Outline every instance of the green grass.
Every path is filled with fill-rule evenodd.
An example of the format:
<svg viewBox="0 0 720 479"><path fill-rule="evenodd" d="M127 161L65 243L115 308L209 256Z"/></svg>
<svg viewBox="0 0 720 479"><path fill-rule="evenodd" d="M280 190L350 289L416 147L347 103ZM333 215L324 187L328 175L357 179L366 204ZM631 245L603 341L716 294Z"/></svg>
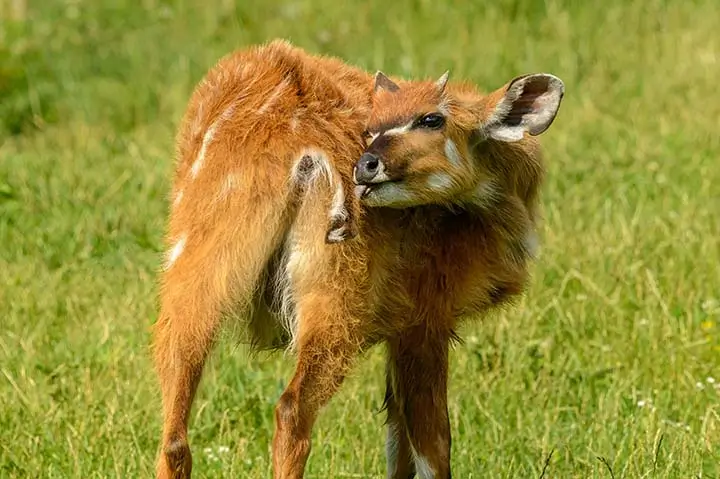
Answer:
<svg viewBox="0 0 720 479"><path fill-rule="evenodd" d="M405 76L437 76L449 67L452 77L470 79L489 90L524 72L547 71L562 77L568 90L558 118L543 138L550 173L544 188L544 245L531 288L517 307L466 326L453 354L450 388L454 475L458 478L538 478L546 464L545 478L719 478L720 472L720 301L720 95L720 11L715 0L620 1L540 0L355 2L312 0L251 2L215 1L205 7L199 0L32 2L24 22L4 19L0 27L0 477L151 477L160 431L159 399L148 352L149 330L156 316L156 271L160 263L175 129L194 85L218 58L235 48L281 36L313 51L334 54L365 68ZM293 358L282 355L252 357L228 340L222 342L208 367L192 417L190 437L198 477L268 477L274 405L292 371ZM381 348L369 352L322 415L315 431L307 477L384 477Z"/></svg>

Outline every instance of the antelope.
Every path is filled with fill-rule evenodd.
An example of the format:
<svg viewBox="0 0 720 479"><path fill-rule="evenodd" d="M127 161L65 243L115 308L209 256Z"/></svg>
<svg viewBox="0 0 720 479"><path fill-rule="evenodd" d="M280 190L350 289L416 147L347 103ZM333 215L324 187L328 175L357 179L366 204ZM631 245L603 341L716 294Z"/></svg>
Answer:
<svg viewBox="0 0 720 479"><path fill-rule="evenodd" d="M538 244L539 192L544 170L537 138L552 124L564 93L563 81L548 73L519 76L486 96L470 84L449 82L447 72L437 80L404 81L377 72L374 76L329 57L314 56L281 40L230 55L217 63L194 93L178 134L177 163L168 231L169 250L161 281L160 313L154 331L155 362L161 385L164 420L157 478L190 477L192 464L187 435L189 413L207 355L225 318L243 318L253 348L290 349L296 356L295 373L276 404L272 454L274 479L301 478L310 453L312 428L322 407L330 400L361 353L381 342L387 347L385 407L387 418L385 446L388 478L450 478L451 439L447 403L448 353L462 322L508 302L523 292Z"/></svg>

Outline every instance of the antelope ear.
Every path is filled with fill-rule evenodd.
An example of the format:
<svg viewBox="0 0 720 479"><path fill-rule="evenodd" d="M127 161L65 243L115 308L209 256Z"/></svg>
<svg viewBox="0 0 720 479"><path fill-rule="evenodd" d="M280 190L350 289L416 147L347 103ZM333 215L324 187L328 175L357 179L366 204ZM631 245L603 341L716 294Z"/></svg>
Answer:
<svg viewBox="0 0 720 479"><path fill-rule="evenodd" d="M449 78L449 71L446 71L435 83L441 93L444 91L446 85Z"/></svg>
<svg viewBox="0 0 720 479"><path fill-rule="evenodd" d="M510 142L521 140L526 132L533 136L543 133L552 123L557 113L564 94L564 84L558 77L548 74L541 73L517 77L500 89L490 95L489 115L481 126L487 136L496 140Z"/></svg>
<svg viewBox="0 0 720 479"><path fill-rule="evenodd" d="M375 77L375 83L374 90L377 91L380 89L384 89L390 92L395 92L399 90L399 86L395 83L382 72L377 70Z"/></svg>

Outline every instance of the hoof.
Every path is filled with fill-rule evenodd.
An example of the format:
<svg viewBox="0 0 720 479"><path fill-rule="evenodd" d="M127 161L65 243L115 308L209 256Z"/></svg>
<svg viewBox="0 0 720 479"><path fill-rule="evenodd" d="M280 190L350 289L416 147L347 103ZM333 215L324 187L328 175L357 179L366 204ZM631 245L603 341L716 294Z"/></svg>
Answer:
<svg viewBox="0 0 720 479"><path fill-rule="evenodd" d="M326 243L333 244L342 242L354 238L357 234L357 233L348 220L342 216L335 216L330 219L330 223L326 235Z"/></svg>
<svg viewBox="0 0 720 479"><path fill-rule="evenodd" d="M162 457L158 466L157 479L189 479L191 475L192 463L190 448L186 440L174 440L164 447Z"/></svg>

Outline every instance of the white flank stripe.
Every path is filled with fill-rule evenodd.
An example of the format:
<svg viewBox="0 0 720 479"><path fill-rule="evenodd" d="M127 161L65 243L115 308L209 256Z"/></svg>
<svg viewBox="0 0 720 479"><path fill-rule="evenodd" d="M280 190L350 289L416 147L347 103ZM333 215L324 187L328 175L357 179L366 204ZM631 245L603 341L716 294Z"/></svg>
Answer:
<svg viewBox="0 0 720 479"><path fill-rule="evenodd" d="M225 121L231 117L235 108L234 104L228 107L221 115L208 129L204 136L200 151L196 160L191 167L191 174L194 179L204 164L207 149L214 137L217 128Z"/></svg>
<svg viewBox="0 0 720 479"><path fill-rule="evenodd" d="M182 253L184 249L187 238L187 235L183 235L177 243L173 247L168 253L167 256L165 268L168 269L172 266Z"/></svg>
<svg viewBox="0 0 720 479"><path fill-rule="evenodd" d="M219 195L219 199L223 199L231 193L233 189L237 187L238 183L238 179L236 174L230 172L223 182Z"/></svg>
<svg viewBox="0 0 720 479"><path fill-rule="evenodd" d="M289 83L287 79L285 79L278 85L277 85L273 91L267 99L261 106L257 111L257 115L262 115L267 112L267 111L277 99L279 96L288 85Z"/></svg>
<svg viewBox="0 0 720 479"><path fill-rule="evenodd" d="M298 108L300 109L296 110L292 117L290 121L290 125L291 131L295 132L299 126L300 118L301 117L303 113L303 108Z"/></svg>
<svg viewBox="0 0 720 479"><path fill-rule="evenodd" d="M173 207L175 207L175 208L179 205L182 200L184 194L182 189L177 194L173 202Z"/></svg>

